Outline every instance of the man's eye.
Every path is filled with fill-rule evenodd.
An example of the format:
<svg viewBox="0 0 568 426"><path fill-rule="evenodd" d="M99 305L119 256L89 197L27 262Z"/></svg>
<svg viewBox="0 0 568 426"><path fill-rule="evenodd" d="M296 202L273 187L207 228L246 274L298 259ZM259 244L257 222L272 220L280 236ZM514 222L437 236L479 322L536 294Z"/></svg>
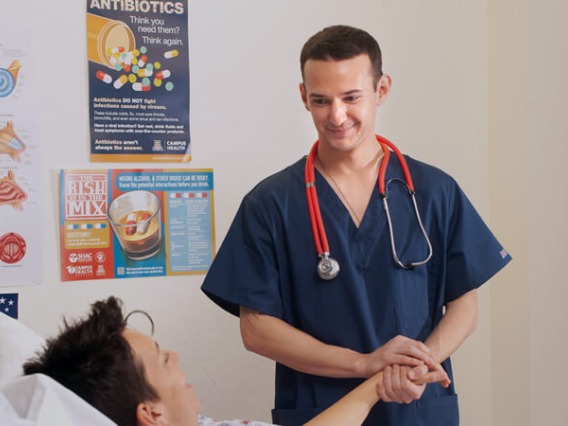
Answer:
<svg viewBox="0 0 568 426"><path fill-rule="evenodd" d="M359 96L349 96L344 99L346 103L353 103L359 100Z"/></svg>
<svg viewBox="0 0 568 426"><path fill-rule="evenodd" d="M326 104L328 102L324 99L313 99L311 103L317 106L322 106Z"/></svg>
<svg viewBox="0 0 568 426"><path fill-rule="evenodd" d="M166 364L169 360L170 356L170 354L166 352L164 357L164 361Z"/></svg>

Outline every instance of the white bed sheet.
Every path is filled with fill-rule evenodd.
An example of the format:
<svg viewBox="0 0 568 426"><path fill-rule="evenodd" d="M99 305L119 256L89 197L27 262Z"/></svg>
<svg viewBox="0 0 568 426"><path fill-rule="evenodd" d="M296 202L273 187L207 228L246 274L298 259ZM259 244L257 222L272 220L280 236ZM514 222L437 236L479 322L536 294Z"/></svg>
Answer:
<svg viewBox="0 0 568 426"><path fill-rule="evenodd" d="M34 374L34 375L19 377L3 384L0 388L0 424L8 426L74 426L78 425L91 426L111 426L116 424L79 397L52 379L42 374Z"/></svg>

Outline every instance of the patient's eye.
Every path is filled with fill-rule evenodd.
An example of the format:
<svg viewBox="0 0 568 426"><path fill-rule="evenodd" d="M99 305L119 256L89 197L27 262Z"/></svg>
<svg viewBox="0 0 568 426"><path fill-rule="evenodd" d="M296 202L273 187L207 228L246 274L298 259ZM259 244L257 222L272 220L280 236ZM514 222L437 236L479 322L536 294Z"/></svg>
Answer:
<svg viewBox="0 0 568 426"><path fill-rule="evenodd" d="M170 359L170 355L169 352L166 352L164 358L164 362L167 363L168 363L169 359Z"/></svg>

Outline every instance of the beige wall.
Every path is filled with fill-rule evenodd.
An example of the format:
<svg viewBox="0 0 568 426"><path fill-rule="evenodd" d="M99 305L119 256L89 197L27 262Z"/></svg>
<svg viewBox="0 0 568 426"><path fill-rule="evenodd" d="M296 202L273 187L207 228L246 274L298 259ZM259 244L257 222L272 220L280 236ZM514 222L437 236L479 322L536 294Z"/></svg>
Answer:
<svg viewBox="0 0 568 426"><path fill-rule="evenodd" d="M530 229L529 244L530 346L530 411L531 424L568 425L568 412L565 407L568 372L564 367L568 347L566 326L568 322L568 288L566 276L566 256L568 252L568 227L567 222L568 202L561 187L568 181L568 170L564 161L568 158L568 110L566 102L568 98L568 3L560 0L531 1L529 12L529 122L529 183Z"/></svg>
<svg viewBox="0 0 568 426"><path fill-rule="evenodd" d="M567 157L568 121L566 102L568 95L568 26L568 2L553 0L536 1L494 0L489 2L489 94L491 181L491 221L499 228L515 259L511 268L497 278L491 292L492 352L491 362L492 380L492 425L568 425L568 415L564 406L568 374L564 366L567 348L566 335L568 290L565 274L568 232L566 221L567 202L562 189L568 175L564 162Z"/></svg>
<svg viewBox="0 0 568 426"><path fill-rule="evenodd" d="M489 121L491 200L491 213L492 223L501 230L504 242L514 257L513 263L495 280L491 290L491 356L489 366L492 376L490 392L492 396L492 425L530 425L530 399L529 306L530 260L529 248L531 214L529 200L530 193L529 128L528 104L529 100L528 67L529 59L528 38L528 1L489 1Z"/></svg>

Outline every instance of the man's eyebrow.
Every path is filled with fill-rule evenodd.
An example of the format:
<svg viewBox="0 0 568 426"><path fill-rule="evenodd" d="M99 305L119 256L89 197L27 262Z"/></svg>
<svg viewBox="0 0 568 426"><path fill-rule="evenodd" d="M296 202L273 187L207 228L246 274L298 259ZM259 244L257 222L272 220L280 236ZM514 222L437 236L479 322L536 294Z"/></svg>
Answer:
<svg viewBox="0 0 568 426"><path fill-rule="evenodd" d="M160 353L160 348L159 344L155 341L154 342L158 356Z"/></svg>
<svg viewBox="0 0 568 426"><path fill-rule="evenodd" d="M354 89L349 91L348 91L341 94L341 96L347 96L355 94L360 93L363 91L359 89ZM315 93L311 93L309 96L309 98L325 98L328 96L321 94Z"/></svg>

